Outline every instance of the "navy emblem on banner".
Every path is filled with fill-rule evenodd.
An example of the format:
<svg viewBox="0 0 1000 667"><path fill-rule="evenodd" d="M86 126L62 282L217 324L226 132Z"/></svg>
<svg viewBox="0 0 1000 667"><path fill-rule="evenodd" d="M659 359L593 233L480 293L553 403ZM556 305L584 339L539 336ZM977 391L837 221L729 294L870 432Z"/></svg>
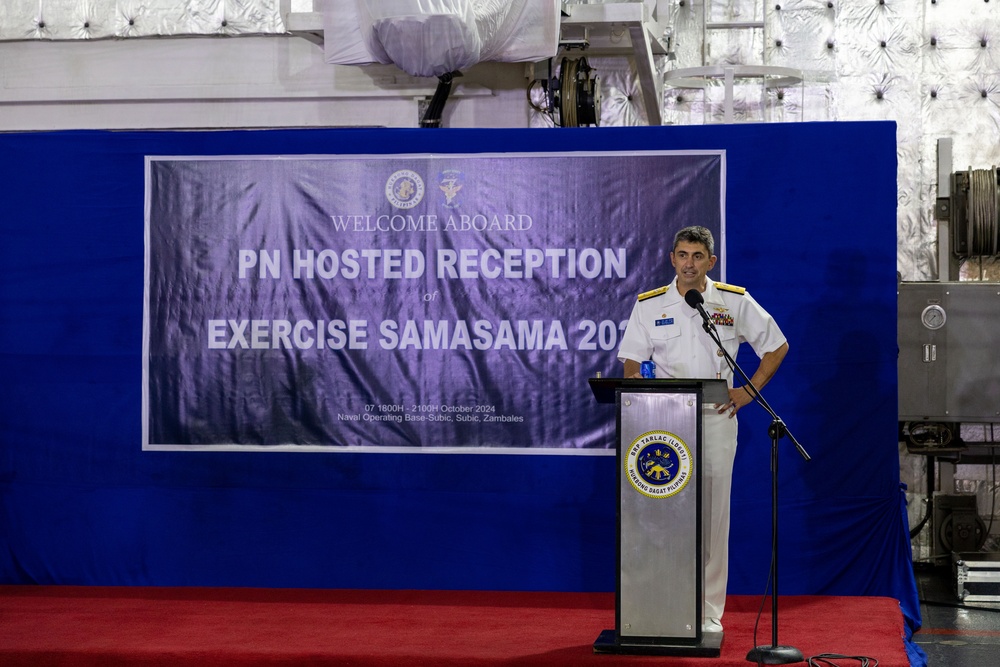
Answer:
<svg viewBox="0 0 1000 667"><path fill-rule="evenodd" d="M411 170L400 170L393 173L386 182L385 189L386 198L395 207L401 209L410 209L417 205L423 199L425 187L423 180L417 173Z"/></svg>
<svg viewBox="0 0 1000 667"><path fill-rule="evenodd" d="M632 442L625 458L626 473L631 484L639 493L652 498L666 498L681 492L692 477L693 465L691 453L686 443L675 435L666 431L652 431L644 434Z"/></svg>
<svg viewBox="0 0 1000 667"><path fill-rule="evenodd" d="M464 175L460 171L453 169L448 169L439 173L439 188L445 196L444 206L447 208L457 208L459 204L457 198L464 185Z"/></svg>

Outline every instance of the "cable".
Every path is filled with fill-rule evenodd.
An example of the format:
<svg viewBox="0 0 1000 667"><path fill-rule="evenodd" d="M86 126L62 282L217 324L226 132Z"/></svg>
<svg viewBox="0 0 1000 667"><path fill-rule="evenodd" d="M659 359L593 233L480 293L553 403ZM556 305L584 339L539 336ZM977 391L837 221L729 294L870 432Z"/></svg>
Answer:
<svg viewBox="0 0 1000 667"><path fill-rule="evenodd" d="M996 508L997 487L996 476L996 468L997 464L996 455L996 446L991 447L991 471L992 475L991 488L991 505L990 520L986 530L985 541L990 539ZM990 441L995 444L994 424L990 423Z"/></svg>
<svg viewBox="0 0 1000 667"><path fill-rule="evenodd" d="M924 516L917 526L911 528L909 536L911 540L916 537L931 518L933 511L933 497L935 473L935 466L934 457L928 453L926 460L927 492L926 493L927 497L925 502L926 510Z"/></svg>
<svg viewBox="0 0 1000 667"><path fill-rule="evenodd" d="M983 170L982 179L982 199L983 219L982 240L984 251L986 251L991 255L996 254L996 248L993 242L996 226L995 191L995 172L991 171Z"/></svg>
<svg viewBox="0 0 1000 667"><path fill-rule="evenodd" d="M542 86L542 82L539 80L533 80L528 86L527 91L527 100L530 107L536 111L548 114L550 109L541 107L535 104L532 98L532 91L536 84ZM547 91L542 87L543 93L548 97Z"/></svg>
<svg viewBox="0 0 1000 667"><path fill-rule="evenodd" d="M877 659L865 656L850 656L838 654L819 654L819 655L808 658L806 663L811 667L816 667L820 665L827 665L833 667L837 667L837 663L831 662L834 660L846 660L857 661L860 667L876 667L879 663Z"/></svg>
<svg viewBox="0 0 1000 667"><path fill-rule="evenodd" d="M548 90L549 112L556 127L565 127L598 126L600 119L600 98L599 79L584 57L576 58L563 57L559 63L559 70L557 78L552 78L550 58L550 77L543 86ZM529 104L537 110L541 110L530 100L531 86L528 87Z"/></svg>
<svg viewBox="0 0 1000 667"><path fill-rule="evenodd" d="M437 128L441 126L441 118L445 104L451 91L454 76L461 75L458 71L450 73L446 73L438 77L439 81L433 97L420 123L421 128Z"/></svg>
<svg viewBox="0 0 1000 667"><path fill-rule="evenodd" d="M990 212L989 220L990 218L991 229L986 241L991 250L991 255L996 255L998 252L998 218L998 206L1000 206L1000 188L998 188L997 173L995 165L987 174L989 184L989 188L987 193L988 199L984 204Z"/></svg>
<svg viewBox="0 0 1000 667"><path fill-rule="evenodd" d="M578 60L565 58L562 62L561 81L561 94L560 115L562 127L577 127L577 72Z"/></svg>
<svg viewBox="0 0 1000 667"><path fill-rule="evenodd" d="M997 222L1000 217L1000 191L997 168L995 166L990 169L973 170L970 166L968 173L968 191L966 228L968 244L968 252L970 256L996 256L1000 247L1000 227Z"/></svg>
<svg viewBox="0 0 1000 667"><path fill-rule="evenodd" d="M945 422L906 422L905 427L905 440L908 444L920 449L940 449L948 447L954 439L954 434L952 430Z"/></svg>
<svg viewBox="0 0 1000 667"><path fill-rule="evenodd" d="M765 605L772 582L771 576L773 571L773 562L775 555L772 550L772 560L768 570L768 575L765 586L765 589L762 595L761 602L754 624L753 637L753 647L759 646L757 639L758 628L762 617ZM758 667L762 667L763 663L759 653L757 663Z"/></svg>

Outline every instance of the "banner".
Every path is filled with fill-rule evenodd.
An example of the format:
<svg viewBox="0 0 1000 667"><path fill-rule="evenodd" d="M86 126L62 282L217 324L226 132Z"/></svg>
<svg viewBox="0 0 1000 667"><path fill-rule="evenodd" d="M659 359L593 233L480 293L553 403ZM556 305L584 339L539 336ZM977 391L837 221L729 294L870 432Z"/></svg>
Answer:
<svg viewBox="0 0 1000 667"><path fill-rule="evenodd" d="M637 293L668 283L674 275L668 255L675 230L698 223L715 232L724 280L724 156L722 152L605 153L262 157L147 157L143 399L143 449L338 450L551 453L608 453L614 449L614 411L593 401L587 378L622 374L615 353Z"/></svg>

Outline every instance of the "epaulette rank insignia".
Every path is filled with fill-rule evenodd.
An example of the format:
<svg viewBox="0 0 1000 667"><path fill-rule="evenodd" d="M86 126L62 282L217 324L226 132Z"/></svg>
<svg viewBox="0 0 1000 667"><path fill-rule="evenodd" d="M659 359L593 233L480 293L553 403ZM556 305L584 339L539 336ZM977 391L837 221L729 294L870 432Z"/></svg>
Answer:
<svg viewBox="0 0 1000 667"><path fill-rule="evenodd" d="M656 296L662 295L668 291L669 286L664 286L659 288L648 291L640 294L637 298L640 302Z"/></svg>
<svg viewBox="0 0 1000 667"><path fill-rule="evenodd" d="M745 294L746 288L738 286L731 285L724 283L719 282L715 282L714 285L717 289L724 291L733 293L741 295Z"/></svg>

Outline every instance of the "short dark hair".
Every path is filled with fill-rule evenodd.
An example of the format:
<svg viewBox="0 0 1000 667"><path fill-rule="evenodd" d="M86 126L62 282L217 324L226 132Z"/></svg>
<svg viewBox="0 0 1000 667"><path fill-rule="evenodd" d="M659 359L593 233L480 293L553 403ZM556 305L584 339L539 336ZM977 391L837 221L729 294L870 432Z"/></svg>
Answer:
<svg viewBox="0 0 1000 667"><path fill-rule="evenodd" d="M679 242L684 242L702 244L707 248L709 255L714 255L714 239L710 230L702 226L690 226L681 229L675 235L672 250L675 250Z"/></svg>

